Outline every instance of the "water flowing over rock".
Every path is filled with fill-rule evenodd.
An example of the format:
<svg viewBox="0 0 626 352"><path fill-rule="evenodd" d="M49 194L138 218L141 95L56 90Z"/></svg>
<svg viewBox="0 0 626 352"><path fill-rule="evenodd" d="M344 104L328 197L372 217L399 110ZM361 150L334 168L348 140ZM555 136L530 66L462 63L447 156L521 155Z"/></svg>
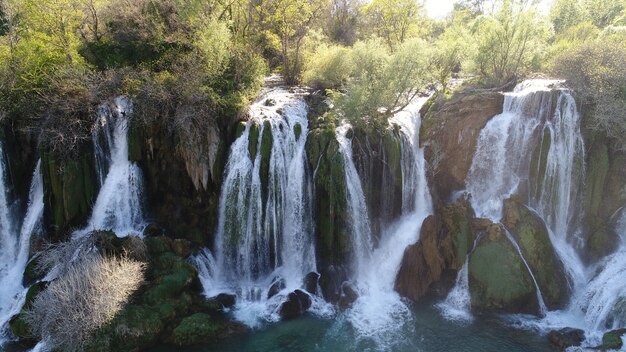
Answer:
<svg viewBox="0 0 626 352"><path fill-rule="evenodd" d="M44 206L43 185L41 173L41 161L38 161L33 173L29 195L28 206L18 233L19 223L11 212L11 196L7 182L6 161L1 142L0 145L0 330L0 345L6 336L7 323L11 317L19 312L24 302L27 290L23 285L23 276L28 260L31 236L38 234L42 230L43 210Z"/></svg>
<svg viewBox="0 0 626 352"><path fill-rule="evenodd" d="M405 214L382 233L377 245L364 258L356 259L360 264L358 272L353 277L359 296L349 309L345 312L347 320L355 330L359 341L373 341L379 349L389 349L395 344L402 344L400 337L406 329L410 329L412 314L408 306L401 299L400 295L394 291L394 287L405 249L418 240L422 222L432 211L432 202L426 179L426 165L423 155L423 150L419 148L417 132L420 124L419 110L426 99L418 99L393 118L399 124L409 143L403 144L403 148L410 148L400 155L413 159L400 164L404 167L408 167L413 170L404 169L401 174L415 176L417 180L403 180L403 185L413 196L403 208L408 210Z"/></svg>
<svg viewBox="0 0 626 352"><path fill-rule="evenodd" d="M455 192L464 188L467 175L471 167L479 136L482 130L489 120L503 111L503 95L495 92L462 95L458 98L441 105L435 101L432 105L425 105L422 111L424 120L420 129L421 142L425 150L425 156L430 166L428 171L429 181L433 191L433 195L444 201L450 198Z"/></svg>
<svg viewBox="0 0 626 352"><path fill-rule="evenodd" d="M547 225L549 238L559 261L563 263L568 280L575 286L584 281L584 269L575 247L580 237L580 223L576 221L580 209L577 205L580 201L579 197L584 173L584 147L580 127L580 117L574 99L567 90L558 89L559 81L529 80L518 85L512 93L506 93L503 112L490 120L480 134L474 158L466 183L473 207L479 217L485 217L497 222L502 218L504 200L517 193L528 204ZM550 299L552 308L562 305L562 292ZM547 289L548 280L539 280L538 287L542 290ZM529 269L540 270L543 264L529 265ZM527 263L523 249L519 249L523 262ZM540 304L544 295L538 292L537 296ZM519 248L513 236L513 247ZM536 273L530 272L531 278L535 279Z"/></svg>
<svg viewBox="0 0 626 352"><path fill-rule="evenodd" d="M305 148L308 132L307 107L302 96L278 87L266 92L250 109L250 118L241 134L231 147L220 199L219 218L214 250L214 255L206 251L195 259L199 268L201 281L208 296L224 291L237 293L238 299L236 315L249 325L256 325L260 319L275 320L279 315L279 307L290 291L300 288L305 275L317 269L313 237L311 172L306 161ZM269 289L274 277L284 278L284 288L267 298ZM273 100L276 104L264 104L269 99Z"/></svg>
<svg viewBox="0 0 626 352"><path fill-rule="evenodd" d="M119 97L111 104L105 104L100 107L96 129L93 135L96 165L101 186L98 196L94 205L91 218L85 228L76 234L80 235L94 230L112 230L119 236L125 236L132 232L141 234L144 224L142 195L143 187L143 182L141 170L137 164L129 160L128 138L129 120L132 110L132 105L126 97Z"/></svg>

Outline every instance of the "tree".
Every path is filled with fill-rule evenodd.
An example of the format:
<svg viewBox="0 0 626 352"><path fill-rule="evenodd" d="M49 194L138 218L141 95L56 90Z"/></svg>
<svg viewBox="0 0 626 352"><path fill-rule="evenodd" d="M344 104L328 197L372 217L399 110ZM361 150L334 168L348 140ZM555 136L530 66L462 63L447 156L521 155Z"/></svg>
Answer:
<svg viewBox="0 0 626 352"><path fill-rule="evenodd" d="M626 151L626 141L624 137L626 133L626 45L623 37L613 38L609 37L603 40L591 41L580 45L563 52L554 59L551 64L551 73L558 77L565 78L570 86L583 102L592 103L593 111L590 115L590 126L613 142L615 148Z"/></svg>
<svg viewBox="0 0 626 352"><path fill-rule="evenodd" d="M471 39L468 32L463 24L453 24L445 30L443 34L439 36L434 44L433 52L430 59L433 75L437 81L442 87L442 91L446 93L449 81L453 73L460 71L463 62L469 57L471 50Z"/></svg>
<svg viewBox="0 0 626 352"><path fill-rule="evenodd" d="M555 32L558 34L573 26L577 25L585 20L585 16L583 8L578 0L557 0L552 7L550 11L550 18L553 24Z"/></svg>
<svg viewBox="0 0 626 352"><path fill-rule="evenodd" d="M612 24L626 8L626 2L623 0L583 0L583 5L591 20L596 27L603 28Z"/></svg>
<svg viewBox="0 0 626 352"><path fill-rule="evenodd" d="M388 49L381 39L371 39L365 42L357 42L349 56L353 63L353 69L343 94L335 94L334 98L337 109L341 116L352 120L371 119L386 121L390 116L407 106L430 80L430 70L427 59L427 43L419 39L412 39L399 46L393 54L389 53Z"/></svg>
<svg viewBox="0 0 626 352"><path fill-rule="evenodd" d="M549 32L545 24L539 18L534 10L528 10L510 0L505 0L499 10L493 15L482 16L477 19L473 35L477 42L477 53L474 58L474 69L487 83L498 85L506 82L532 68L537 68L542 50Z"/></svg>
<svg viewBox="0 0 626 352"><path fill-rule="evenodd" d="M281 47L282 71L288 83L294 83L298 81L302 68L302 47L304 38L313 24L313 22L327 5L326 0L308 0L304 1L292 0L271 0L264 4L266 8L266 15L264 19L264 24L272 30L280 39Z"/></svg>
<svg viewBox="0 0 626 352"><path fill-rule="evenodd" d="M374 0L364 8L368 21L368 26L373 34L383 39L388 46L392 51L410 37L418 35L420 30L420 23L423 17L423 5L414 0Z"/></svg>
<svg viewBox="0 0 626 352"><path fill-rule="evenodd" d="M344 45L352 45L358 40L360 21L360 9L363 5L361 0L333 0L330 10L325 31L331 39Z"/></svg>

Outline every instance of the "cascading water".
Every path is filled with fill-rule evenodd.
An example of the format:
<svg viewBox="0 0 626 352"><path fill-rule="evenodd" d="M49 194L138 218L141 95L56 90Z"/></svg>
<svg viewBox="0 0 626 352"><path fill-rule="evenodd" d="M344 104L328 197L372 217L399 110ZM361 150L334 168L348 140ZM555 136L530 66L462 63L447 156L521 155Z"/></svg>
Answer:
<svg viewBox="0 0 626 352"><path fill-rule="evenodd" d="M9 194L7 187L6 163L1 143L0 145L0 208L2 212L0 216L0 228L1 232L0 245L0 345L6 337L6 330L8 322L12 316L18 313L23 304L26 292L22 284L23 275L28 260L31 236L41 230L44 205L43 185L41 171L41 161L38 161L33 175L30 190L28 207L19 233L15 233L14 219L9 212L10 204L8 200Z"/></svg>
<svg viewBox="0 0 626 352"><path fill-rule="evenodd" d="M349 230L352 236L350 243L353 245L352 252L354 257L353 264L353 271L356 272L363 269L370 256L372 249L372 240L371 227L365 197L359 176L352 158L352 140L346 136L352 127L345 122L340 126L336 128L336 137L340 147L339 149L344 161L344 172L346 183L347 202L349 215Z"/></svg>
<svg viewBox="0 0 626 352"><path fill-rule="evenodd" d="M117 97L112 105L106 104L100 107L97 125L93 136L96 164L101 187L93 209L91 218L86 228L76 233L78 236L94 230L113 230L117 236L123 237L131 233L141 233L144 224L142 200L143 181L141 170L137 164L129 160L128 151L128 119L132 112L132 104L126 97Z"/></svg>
<svg viewBox="0 0 626 352"><path fill-rule="evenodd" d="M410 309L394 290L394 285L405 248L418 240L422 222L432 211L432 202L427 184L426 173L426 165L422 150L419 146L418 134L420 123L419 109L427 99L423 98L415 101L403 111L398 113L391 121L400 125L404 136L401 148L403 184L403 192L412 196L403 198L404 216L383 232L378 247L359 260L361 264L355 278L357 288L360 296L350 309L345 314L345 318L355 330L359 341L365 344L374 343L377 349L385 350L405 340L402 337L406 330L411 329L412 313ZM343 138L342 130L338 129L338 141ZM346 162L346 168L350 168L350 163ZM351 154L344 157L351 158Z"/></svg>
<svg viewBox="0 0 626 352"><path fill-rule="evenodd" d="M235 317L254 327L262 320L274 321L278 319L277 309L287 293L301 287L305 274L316 271L315 251L313 239L312 198L311 176L306 163L305 147L308 131L307 106L301 95L278 88L266 92L250 109L250 118L242 135L232 144L220 198L219 217L215 243L215 257L207 250L194 258L207 297L224 292L232 292L238 295ZM274 280L284 280L284 289L268 300L268 289ZM322 300L313 296L314 305Z"/></svg>
<svg viewBox="0 0 626 352"><path fill-rule="evenodd" d="M503 201L513 195L518 194L528 199L528 203L546 223L550 234L550 239L574 286L584 282L584 267L572 244L578 229L573 220L577 210L575 206L584 170L584 147L580 129L580 117L573 98L567 90L553 88L561 82L546 80L529 80L518 85L513 92L505 94L503 113L492 118L481 132L467 182L467 190L471 195L471 201L477 215L499 222L502 217ZM540 148L536 162L532 157L538 144ZM515 247L519 247L509 235ZM542 300L538 291L540 306Z"/></svg>
<svg viewBox="0 0 626 352"><path fill-rule="evenodd" d="M469 258L479 240L481 239L481 236L477 236L473 243L472 250L466 255L466 259L462 267L457 274L455 285L448 295L445 300L437 305L444 317L449 320L464 322L469 322L473 320L473 316L471 313L471 297L469 289L469 275L468 271L469 263Z"/></svg>

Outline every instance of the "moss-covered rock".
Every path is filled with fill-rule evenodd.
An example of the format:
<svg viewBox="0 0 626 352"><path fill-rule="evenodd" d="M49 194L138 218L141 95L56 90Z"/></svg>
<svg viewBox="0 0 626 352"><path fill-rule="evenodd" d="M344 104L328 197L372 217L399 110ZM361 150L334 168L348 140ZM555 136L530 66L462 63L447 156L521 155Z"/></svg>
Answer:
<svg viewBox="0 0 626 352"><path fill-rule="evenodd" d="M180 324L173 330L171 339L174 344L178 346L188 346L207 342L215 339L217 334L220 330L220 326L214 322L210 315L203 313L196 313L182 320Z"/></svg>
<svg viewBox="0 0 626 352"><path fill-rule="evenodd" d="M164 327L164 324L156 310L148 306L131 304L125 307L123 311L109 324L95 335L86 349L88 351L134 351L147 348L157 343Z"/></svg>
<svg viewBox="0 0 626 352"><path fill-rule="evenodd" d="M248 146L249 154L251 159L254 160L257 154L257 151L260 131L258 123L254 122L251 122L250 125L248 135Z"/></svg>
<svg viewBox="0 0 626 352"><path fill-rule="evenodd" d="M325 127L312 130L307 138L306 149L310 170L313 170L313 180L315 188L314 205L315 232L318 265L321 273L320 284L324 295L328 300L336 302L341 294L341 284L347 277L347 272L341 268L350 262L350 237L348 231L348 219L346 199L346 188L344 168L344 162L340 152L333 125L329 125Z"/></svg>
<svg viewBox="0 0 626 352"><path fill-rule="evenodd" d="M42 152L41 157L42 161L41 168L44 185L44 215L47 221L49 232L53 239L59 240L68 233L71 228L82 226L91 213L91 208L97 194L98 185L93 155L90 148L85 148L89 150L75 160L57 160L53 154L46 152Z"/></svg>
<svg viewBox="0 0 626 352"><path fill-rule="evenodd" d="M25 317L25 311L31 308L32 304L36 297L48 284L44 282L37 282L30 287L27 292L25 298L24 304L19 314L12 317L9 323L9 327L13 335L23 340L28 340L32 339L32 335L30 327Z"/></svg>
<svg viewBox="0 0 626 352"><path fill-rule="evenodd" d="M626 329L619 329L617 330L613 330L605 333L602 338L602 346L600 346L600 349L605 350L620 350L623 345L622 336L626 334Z"/></svg>
<svg viewBox="0 0 626 352"><path fill-rule="evenodd" d="M482 230L484 234L469 258L469 283L472 308L481 311L498 311L514 313L525 313L536 314L538 310L538 305L535 286L529 273L518 253L504 233L502 227L498 230L491 225Z"/></svg>
<svg viewBox="0 0 626 352"><path fill-rule="evenodd" d="M550 309L562 308L565 304L569 295L568 282L563 265L558 257L550 240L548 229L542 219L528 208L518 199L514 197L504 201L504 216L502 222L510 232L516 240L528 264L534 275L543 296L546 306Z"/></svg>
<svg viewBox="0 0 626 352"><path fill-rule="evenodd" d="M263 124L261 140L260 149L260 153L261 157L260 162L260 176L263 193L262 198L263 196L264 205L267 198L267 192L269 180L270 165L272 149L273 141L273 137L271 125L269 121L265 121Z"/></svg>

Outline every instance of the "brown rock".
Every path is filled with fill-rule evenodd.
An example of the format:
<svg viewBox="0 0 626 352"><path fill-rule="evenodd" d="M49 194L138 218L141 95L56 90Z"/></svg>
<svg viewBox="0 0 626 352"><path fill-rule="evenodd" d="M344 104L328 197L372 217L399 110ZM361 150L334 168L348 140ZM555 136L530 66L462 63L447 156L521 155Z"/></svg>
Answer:
<svg viewBox="0 0 626 352"><path fill-rule="evenodd" d="M503 108L503 95L495 92L467 94L441 103L436 103L423 117L422 129L420 134L422 145L426 147L425 157L434 170L429 170L429 178L435 192L440 199L448 199L453 191L464 188L466 177L470 168L480 132L489 120L496 115L501 113Z"/></svg>
<svg viewBox="0 0 626 352"><path fill-rule="evenodd" d="M440 282L447 272L459 270L465 261L466 255L471 249L474 237L471 220L473 216L473 211L465 199L455 203L438 208L434 215L429 216L425 219L420 232L420 240L406 249L396 281L395 288L399 294L412 300L417 301L435 288L434 284ZM448 290L437 290L445 294Z"/></svg>

